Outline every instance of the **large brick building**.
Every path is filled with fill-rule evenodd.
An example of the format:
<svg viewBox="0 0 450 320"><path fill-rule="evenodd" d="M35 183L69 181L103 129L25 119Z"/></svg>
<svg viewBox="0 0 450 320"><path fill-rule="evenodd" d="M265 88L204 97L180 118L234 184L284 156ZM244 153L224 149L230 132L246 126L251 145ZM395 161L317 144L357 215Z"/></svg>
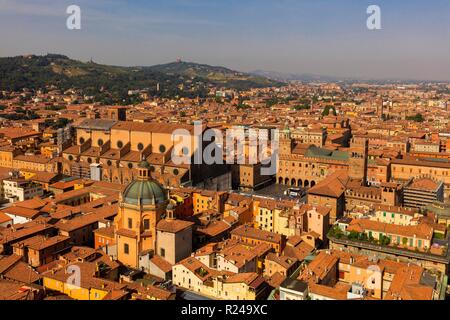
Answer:
<svg viewBox="0 0 450 320"><path fill-rule="evenodd" d="M202 181L207 178L213 178L227 172L226 166L220 165L214 165L194 164L193 157L198 148L203 152L204 145L194 136L194 126L189 125L144 123L97 119L86 119L76 126L76 145L63 150L62 170L64 174L86 178L95 178L104 181L126 184L132 181L137 175L137 166L142 159L150 163L153 177L166 185L178 186L184 184L194 184ZM191 164L176 164L172 158L174 147L179 155L191 159ZM173 133L177 130L183 130L187 136L183 141L174 141Z"/></svg>

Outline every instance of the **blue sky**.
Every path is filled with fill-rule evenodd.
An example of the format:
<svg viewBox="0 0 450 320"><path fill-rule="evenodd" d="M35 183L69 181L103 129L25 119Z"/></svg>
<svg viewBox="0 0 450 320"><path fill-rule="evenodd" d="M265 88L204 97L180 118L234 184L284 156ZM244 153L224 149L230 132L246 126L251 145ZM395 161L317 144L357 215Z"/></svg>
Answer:
<svg viewBox="0 0 450 320"><path fill-rule="evenodd" d="M185 60L224 66L244 71L260 69L286 72L373 78L394 78L450 80L450 1L446 0L208 0L94 0L0 0L0 56L27 54L61 53L80 60L88 60L92 57L96 62L118 65L150 65L174 61L178 56ZM80 5L82 12L82 30L72 31L66 29L66 7L72 4ZM382 30L370 31L366 28L366 8L372 4L380 5L382 14Z"/></svg>

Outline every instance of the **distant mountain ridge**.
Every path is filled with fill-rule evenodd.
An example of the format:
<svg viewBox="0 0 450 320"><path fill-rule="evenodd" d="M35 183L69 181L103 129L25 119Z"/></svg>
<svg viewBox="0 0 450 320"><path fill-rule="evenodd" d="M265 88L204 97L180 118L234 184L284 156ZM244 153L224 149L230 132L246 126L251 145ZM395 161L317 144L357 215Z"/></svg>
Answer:
<svg viewBox="0 0 450 320"><path fill-rule="evenodd" d="M209 80L214 83L226 83L227 81L236 82L240 81L254 83L255 86L272 86L280 84L263 76L255 75L232 70L225 67L194 63L190 62L179 61L166 64L157 65L149 67L143 67L146 69L170 75L180 75L193 78L197 77Z"/></svg>
<svg viewBox="0 0 450 320"><path fill-rule="evenodd" d="M92 62L81 62L59 54L48 54L43 56L33 55L0 58L0 90L12 90L17 91L24 88L37 89L50 85L54 85L64 89L74 88L83 89L93 92L103 88L115 90L124 90L150 88L155 88L158 83L162 84L164 89L171 94L181 94L189 89L178 89L188 83L196 83L189 88L193 93L195 90L204 92L208 86L218 86L233 89L244 89L274 86L278 86L282 84L264 77L247 74L222 67L215 67L201 64L186 62L177 62L153 66L145 66L127 67L103 65Z"/></svg>

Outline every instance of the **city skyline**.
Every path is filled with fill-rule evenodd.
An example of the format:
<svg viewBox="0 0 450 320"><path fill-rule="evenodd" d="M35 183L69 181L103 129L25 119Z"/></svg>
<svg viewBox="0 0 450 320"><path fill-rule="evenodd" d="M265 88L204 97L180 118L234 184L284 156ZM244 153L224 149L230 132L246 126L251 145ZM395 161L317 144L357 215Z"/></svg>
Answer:
<svg viewBox="0 0 450 320"><path fill-rule="evenodd" d="M370 301L424 301L450 300L450 42L449 0L435 0L432 6L420 0L308 0L168 0L164 1L86 0L0 0L0 238L0 301L103 301L150 301L145 306L169 319L245 317L275 319L292 307L298 315L314 301L350 301L362 305ZM326 308L335 316L339 309ZM171 306L157 301L172 301Z"/></svg>
<svg viewBox="0 0 450 320"><path fill-rule="evenodd" d="M110 0L93 4L86 1L60 1L56 5L50 1L18 1L2 0L0 4L0 31L4 44L0 50L0 56L10 56L30 54L60 53L83 61L92 60L103 64L133 66L139 65L146 66L167 63L180 57L185 61L218 65L245 72L261 70L300 74L313 74L358 79L383 79L448 81L450 45L446 39L450 26L449 20L445 18L450 9L450 5L444 1L435 1L431 7L423 1L410 1L406 4L402 1L361 1L356 4L352 1L282 1L274 3L267 1L247 1L243 3L211 1L187 1L175 0L160 2L133 1L132 3ZM81 7L82 30L68 30L65 26L67 17L66 8L73 3ZM382 30L367 30L367 7L373 4L381 7Z"/></svg>

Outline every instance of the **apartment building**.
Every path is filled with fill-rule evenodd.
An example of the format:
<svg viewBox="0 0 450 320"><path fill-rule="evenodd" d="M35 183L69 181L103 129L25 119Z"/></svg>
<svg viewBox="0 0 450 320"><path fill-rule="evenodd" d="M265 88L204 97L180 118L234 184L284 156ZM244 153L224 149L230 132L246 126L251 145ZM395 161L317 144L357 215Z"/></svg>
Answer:
<svg viewBox="0 0 450 320"><path fill-rule="evenodd" d="M40 185L24 179L25 178L10 178L3 180L3 189L4 197L11 202L18 202L28 200L33 198L42 196L44 193L42 186Z"/></svg>

